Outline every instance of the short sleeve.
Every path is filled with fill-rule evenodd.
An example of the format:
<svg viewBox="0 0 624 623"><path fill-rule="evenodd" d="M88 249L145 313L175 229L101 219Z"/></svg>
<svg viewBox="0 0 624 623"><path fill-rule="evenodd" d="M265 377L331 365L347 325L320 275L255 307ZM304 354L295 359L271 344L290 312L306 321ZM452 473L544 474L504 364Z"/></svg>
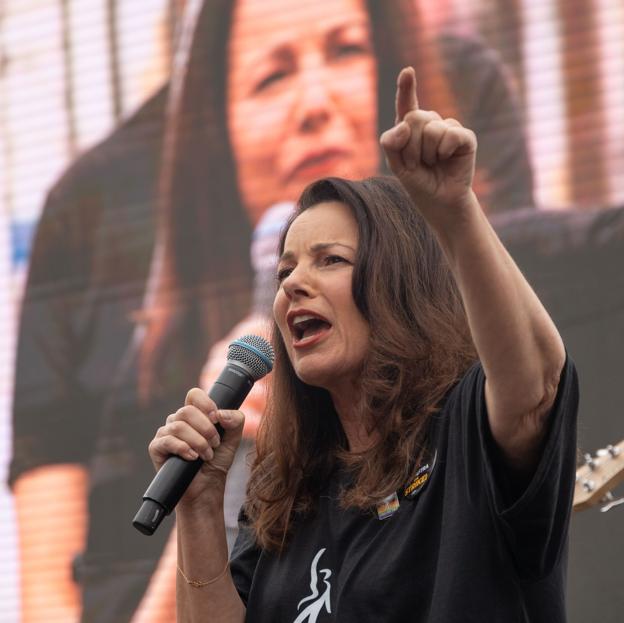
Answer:
<svg viewBox="0 0 624 623"><path fill-rule="evenodd" d="M559 563L566 546L575 482L576 452L576 422L578 407L578 381L575 368L568 356L561 375L556 398L549 416L547 433L538 465L528 480L518 487L502 460L499 449L490 432L485 401L485 376L481 365L474 366L460 384L461 439L467 471L475 476L467 481L480 488L480 492L472 491L471 499L486 508L493 520L502 545L510 551L517 573L521 579L533 580L545 577Z"/></svg>
<svg viewBox="0 0 624 623"><path fill-rule="evenodd" d="M262 550L257 546L252 528L242 509L241 511L238 522L239 530L238 535L230 557L230 568L233 581L241 599L246 607L256 568Z"/></svg>
<svg viewBox="0 0 624 623"><path fill-rule="evenodd" d="M86 289L89 254L82 245L75 245L72 233L77 227L73 227L68 213L77 205L72 179L67 180L50 193L37 229L21 311L15 374L13 413L13 456L10 469L10 483L24 472L42 465L54 463L84 463L93 443L93 428L84 414L87 406L82 400L76 370L78 359L72 328L78 306ZM90 240L90 230L84 232L85 243Z"/></svg>
<svg viewBox="0 0 624 623"><path fill-rule="evenodd" d="M103 406L110 400L113 376L117 374L135 327L136 312L141 306L153 250L155 185L160 163L162 122L166 101L166 89L162 89L103 140L73 162L49 192L37 226L29 262L28 278L21 308L15 372L13 411L13 451L9 479L11 486L23 473L45 465L71 463L90 466L102 427Z"/></svg>

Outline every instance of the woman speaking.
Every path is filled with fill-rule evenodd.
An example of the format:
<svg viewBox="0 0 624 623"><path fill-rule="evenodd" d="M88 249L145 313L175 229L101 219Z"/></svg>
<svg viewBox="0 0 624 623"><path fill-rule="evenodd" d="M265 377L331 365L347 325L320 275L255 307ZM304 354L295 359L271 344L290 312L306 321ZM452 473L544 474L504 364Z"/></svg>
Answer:
<svg viewBox="0 0 624 623"><path fill-rule="evenodd" d="M238 541L228 562L222 509L225 480L241 436L245 416L239 411L219 411L202 390L191 389L182 408L169 416L150 444L150 455L157 469L171 453L191 459L201 456L206 462L178 505L178 621L329 621L564 621L564 586L567 531L574 482L577 387L575 372L553 323L489 225L472 190L476 148L475 135L456 121L419 108L414 70L401 71L397 85L395 126L382 135L381 143L395 178L372 178L357 183L330 177L311 184L299 199L296 212L282 236L274 304L276 360L268 408L262 423ZM217 422L226 430L221 441L214 426Z"/></svg>
<svg viewBox="0 0 624 623"><path fill-rule="evenodd" d="M250 233L276 203L295 201L305 186L321 176L369 177L383 170L377 137L394 119L393 100L386 98L402 65L415 66L423 105L461 120L479 136L476 194L490 213L532 205L532 179L517 101L496 55L464 36L427 32L426 4L408 0L188 0L169 89L128 120L112 138L82 161L52 194L37 233L22 314L14 407L14 455L11 472L19 513L24 620L48 620L52 608L90 623L171 621L169 610L150 601L173 592L174 565L161 557L171 523L150 539L139 538L129 521L153 468L143 448L163 416L176 408L190 383L209 387L213 379L199 380L207 358L224 361L215 351L228 333L259 332L265 319L251 316L252 267L249 261ZM228 489L243 492L248 470L244 457L253 444L257 418L247 402L243 445L228 479ZM226 529L233 542L239 504L228 495ZM47 490L63 490L63 505L45 495Z"/></svg>

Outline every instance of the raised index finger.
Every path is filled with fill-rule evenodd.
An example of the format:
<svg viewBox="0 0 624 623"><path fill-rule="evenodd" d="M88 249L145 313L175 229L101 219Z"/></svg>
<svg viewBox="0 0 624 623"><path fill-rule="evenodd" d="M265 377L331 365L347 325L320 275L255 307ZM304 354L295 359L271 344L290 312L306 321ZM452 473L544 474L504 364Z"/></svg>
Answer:
<svg viewBox="0 0 624 623"><path fill-rule="evenodd" d="M406 114L413 110L418 110L419 106L416 89L416 78L414 69L411 67L405 67L399 74L397 81L397 87L395 105L396 116L395 123L402 121Z"/></svg>

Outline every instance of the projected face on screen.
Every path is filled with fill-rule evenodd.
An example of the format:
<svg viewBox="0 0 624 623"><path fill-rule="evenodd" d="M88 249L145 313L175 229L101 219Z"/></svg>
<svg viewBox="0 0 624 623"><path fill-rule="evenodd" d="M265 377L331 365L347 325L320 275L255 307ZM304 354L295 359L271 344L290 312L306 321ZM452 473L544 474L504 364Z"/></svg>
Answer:
<svg viewBox="0 0 624 623"><path fill-rule="evenodd" d="M266 208L280 201L295 199L306 184L319 177L327 175L362 177L374 174L378 168L377 124L377 69L371 41L369 15L362 0L315 0L293 5L290 0L238 0L235 8L229 47L229 82L227 106L229 133L237 168L241 196L254 223Z"/></svg>

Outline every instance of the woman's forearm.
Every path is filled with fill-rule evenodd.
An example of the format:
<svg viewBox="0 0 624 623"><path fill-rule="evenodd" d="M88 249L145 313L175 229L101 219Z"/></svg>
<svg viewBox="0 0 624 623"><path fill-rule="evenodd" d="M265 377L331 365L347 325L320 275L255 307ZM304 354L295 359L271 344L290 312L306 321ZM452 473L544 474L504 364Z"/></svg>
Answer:
<svg viewBox="0 0 624 623"><path fill-rule="evenodd" d="M243 622L245 615L245 608L235 588L228 566L228 551L223 510L226 475L231 466L242 435L244 416L240 411L219 411L206 392L194 387L186 394L185 405L167 417L164 425L159 428L149 445L149 453L155 468L159 470L172 453L192 461L201 456L204 462L186 490L176 509L178 567L177 571L176 594L178 621L189 623L209 620L225 623ZM218 432L217 425L221 426L222 432Z"/></svg>
<svg viewBox="0 0 624 623"><path fill-rule="evenodd" d="M202 623L208 620L220 623L242 623L245 618L245 607L238 594L230 573L228 563L228 553L222 504L214 503L200 508L196 507L178 508L177 515L178 568L176 587L178 623Z"/></svg>

